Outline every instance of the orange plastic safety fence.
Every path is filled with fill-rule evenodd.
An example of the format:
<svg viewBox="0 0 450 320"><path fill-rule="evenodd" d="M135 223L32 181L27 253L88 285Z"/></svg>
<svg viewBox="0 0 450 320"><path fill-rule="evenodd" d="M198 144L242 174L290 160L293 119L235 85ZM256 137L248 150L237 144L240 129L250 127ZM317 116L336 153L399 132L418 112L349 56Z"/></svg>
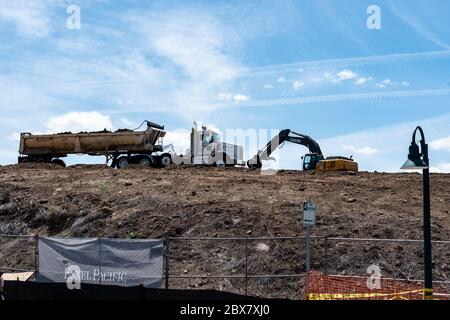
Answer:
<svg viewBox="0 0 450 320"><path fill-rule="evenodd" d="M392 279L375 279L367 277L340 276L334 275L326 275L316 272L310 272L309 283L309 289L307 293L306 299L313 300L423 300L425 296L425 290L422 283L417 281L411 281ZM450 300L450 295L444 290L433 290L433 299L446 300Z"/></svg>

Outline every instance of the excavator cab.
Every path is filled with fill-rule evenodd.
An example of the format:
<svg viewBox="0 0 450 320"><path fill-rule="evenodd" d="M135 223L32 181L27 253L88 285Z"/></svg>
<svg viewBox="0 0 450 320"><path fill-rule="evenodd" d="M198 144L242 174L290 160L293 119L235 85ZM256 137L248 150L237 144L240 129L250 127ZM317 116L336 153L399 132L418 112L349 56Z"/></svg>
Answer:
<svg viewBox="0 0 450 320"><path fill-rule="evenodd" d="M322 160L324 160L324 156L320 154L314 153L309 153L311 154L306 154L306 155L302 157L303 163L303 170L306 171L316 170L316 165Z"/></svg>

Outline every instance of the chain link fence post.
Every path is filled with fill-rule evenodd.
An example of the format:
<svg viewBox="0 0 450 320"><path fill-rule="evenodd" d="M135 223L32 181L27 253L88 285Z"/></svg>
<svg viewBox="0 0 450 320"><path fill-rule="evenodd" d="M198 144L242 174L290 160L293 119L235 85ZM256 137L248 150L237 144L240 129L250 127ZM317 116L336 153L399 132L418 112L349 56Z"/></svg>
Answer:
<svg viewBox="0 0 450 320"><path fill-rule="evenodd" d="M99 273L100 277L99 278L99 284L102 285L102 251L101 253L102 249L101 238L99 238L98 241L98 255Z"/></svg>
<svg viewBox="0 0 450 320"><path fill-rule="evenodd" d="M165 260L165 289L169 289L169 238L166 238L164 244L165 242L165 248L164 252Z"/></svg>
<svg viewBox="0 0 450 320"><path fill-rule="evenodd" d="M249 294L248 293L248 238L246 238L245 241L245 295Z"/></svg>
<svg viewBox="0 0 450 320"><path fill-rule="evenodd" d="M324 241L324 249L325 269L325 275L328 275L328 238L329 237L325 236Z"/></svg>
<svg viewBox="0 0 450 320"><path fill-rule="evenodd" d="M35 235L34 237L35 245L35 274L34 276L36 277L39 271L39 235Z"/></svg>

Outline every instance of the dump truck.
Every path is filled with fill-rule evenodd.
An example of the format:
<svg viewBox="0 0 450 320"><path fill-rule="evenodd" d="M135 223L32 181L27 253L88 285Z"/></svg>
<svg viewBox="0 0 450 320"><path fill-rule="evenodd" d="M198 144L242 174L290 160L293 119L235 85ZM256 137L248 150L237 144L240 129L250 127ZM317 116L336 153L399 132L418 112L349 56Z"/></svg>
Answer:
<svg viewBox="0 0 450 320"><path fill-rule="evenodd" d="M137 164L145 166L164 167L171 163L171 154L163 152L163 138L166 133L163 126L150 121L145 120L138 128L133 130L127 129L120 129L114 132L106 130L94 132L86 132L74 133L68 132L53 134L45 134L35 135L28 132L20 134L20 144L18 162L23 163L31 162L38 163L52 163L65 166L63 158L70 154L80 154L94 156L106 156L106 163L111 162L111 167L116 168L123 168L131 164ZM146 130L141 131L137 130L145 123L147 124Z"/></svg>
<svg viewBox="0 0 450 320"><path fill-rule="evenodd" d="M306 146L310 152L302 157L303 162L302 167L304 171L349 171L358 172L358 163L354 161L351 157L336 156L324 157L318 143L309 136L295 132L289 129L280 130L280 133L274 137L251 159L247 161L247 166L251 169L258 169L262 167L262 160L271 160L270 156L273 151L285 142L289 142Z"/></svg>
<svg viewBox="0 0 450 320"><path fill-rule="evenodd" d="M183 156L183 154L177 155L172 150L172 159L174 163L179 164L201 165L222 167L240 165L245 165L245 161L243 161L243 150L242 146L228 143L221 141L219 133L203 125L199 121L195 121L191 129L190 140L190 147Z"/></svg>

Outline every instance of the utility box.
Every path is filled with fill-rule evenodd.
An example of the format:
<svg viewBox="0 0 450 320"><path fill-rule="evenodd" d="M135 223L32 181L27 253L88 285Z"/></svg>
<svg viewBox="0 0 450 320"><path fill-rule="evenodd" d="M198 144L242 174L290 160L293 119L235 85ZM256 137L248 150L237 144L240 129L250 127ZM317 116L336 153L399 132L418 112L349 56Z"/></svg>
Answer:
<svg viewBox="0 0 450 320"><path fill-rule="evenodd" d="M310 201L305 201L303 204L303 214L302 221L304 226L311 226L315 225L316 221L316 206L314 202Z"/></svg>

